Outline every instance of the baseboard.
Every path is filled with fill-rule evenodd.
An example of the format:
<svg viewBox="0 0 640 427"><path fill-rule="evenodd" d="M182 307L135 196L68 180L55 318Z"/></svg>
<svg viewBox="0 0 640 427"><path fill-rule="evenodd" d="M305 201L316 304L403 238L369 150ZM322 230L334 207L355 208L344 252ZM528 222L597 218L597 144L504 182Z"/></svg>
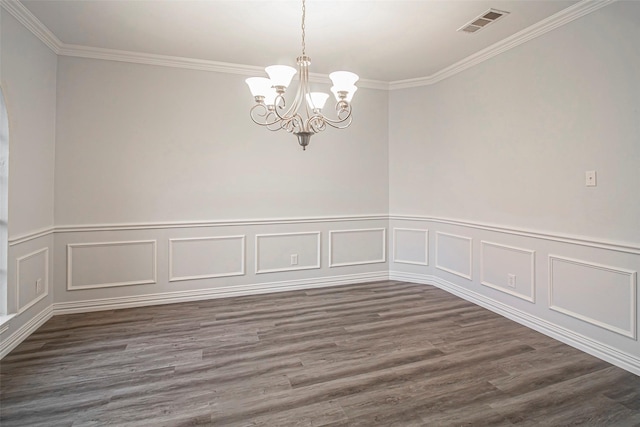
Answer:
<svg viewBox="0 0 640 427"><path fill-rule="evenodd" d="M436 276L390 271L388 280L397 280L420 284L432 285L503 316L525 326L608 362L632 373L640 376L640 358L623 352L548 321L524 312L440 278Z"/></svg>
<svg viewBox="0 0 640 427"><path fill-rule="evenodd" d="M0 360L54 315L97 311L194 301L228 297L251 295L336 286L386 280L395 280L435 286L461 298L483 307L523 325L565 343L635 374L640 376L640 358L628 354L535 316L522 312L502 303L432 275L413 274L394 271L377 272L255 284L223 287L200 290L171 292L167 293L56 303L47 307L0 343Z"/></svg>
<svg viewBox="0 0 640 427"><path fill-rule="evenodd" d="M53 309L52 305L50 305L36 315L25 324L0 343L0 359L4 358L7 354L15 348L40 327L53 316Z"/></svg>
<svg viewBox="0 0 640 427"><path fill-rule="evenodd" d="M232 286L226 286L200 290L182 291L100 299L55 303L53 305L53 315L90 312L166 304L251 295L336 286L386 280L390 279L386 271L305 279Z"/></svg>

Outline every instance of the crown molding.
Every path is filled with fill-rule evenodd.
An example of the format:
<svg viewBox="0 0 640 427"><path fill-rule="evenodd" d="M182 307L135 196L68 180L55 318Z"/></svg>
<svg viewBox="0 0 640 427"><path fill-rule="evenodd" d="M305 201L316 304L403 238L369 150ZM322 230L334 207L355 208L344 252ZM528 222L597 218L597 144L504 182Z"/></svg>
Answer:
<svg viewBox="0 0 640 427"><path fill-rule="evenodd" d="M617 0L583 0L527 28L470 56L427 77L393 81L389 83L390 90L394 90L408 88L431 85L461 72L542 35L612 3Z"/></svg>
<svg viewBox="0 0 640 427"><path fill-rule="evenodd" d="M92 47L68 44L62 44L59 50L58 55L65 56L124 62L178 68L241 75L262 77L266 75L263 67L206 60L172 56ZM357 84L361 87L389 90L389 83L381 81L361 79ZM320 83L330 83L328 75L317 73L309 73L310 81Z"/></svg>
<svg viewBox="0 0 640 427"><path fill-rule="evenodd" d="M59 55L60 49L63 44L45 25L22 4L19 0L0 0L1 7L11 14L15 18L26 28L30 31L55 53Z"/></svg>
<svg viewBox="0 0 640 427"><path fill-rule="evenodd" d="M264 68L253 66L189 58L111 49L83 46L84 45L63 44L58 55L65 56L104 60L179 68L183 68L195 70L218 72L251 76L257 76L264 72Z"/></svg>
<svg viewBox="0 0 640 427"><path fill-rule="evenodd" d="M251 76L264 76L263 68L254 66L180 57L92 47L63 43L34 15L18 0L0 0L1 6L10 13L55 53L64 56L115 61L232 74ZM384 90L394 90L431 85L457 74L522 44L612 3L618 0L582 0L577 3L519 32L429 76L388 82L376 80L362 79L358 82L359 87ZM310 72L310 82L328 83L328 75Z"/></svg>

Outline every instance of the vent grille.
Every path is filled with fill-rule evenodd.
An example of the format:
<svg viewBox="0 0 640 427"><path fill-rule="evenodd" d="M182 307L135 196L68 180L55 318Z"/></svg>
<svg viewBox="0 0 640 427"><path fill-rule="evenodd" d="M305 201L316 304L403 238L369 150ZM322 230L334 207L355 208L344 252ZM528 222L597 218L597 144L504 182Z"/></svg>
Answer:
<svg viewBox="0 0 640 427"><path fill-rule="evenodd" d="M508 12L494 9L490 9L460 28L456 31L461 31L467 33L475 33L501 18L510 13Z"/></svg>

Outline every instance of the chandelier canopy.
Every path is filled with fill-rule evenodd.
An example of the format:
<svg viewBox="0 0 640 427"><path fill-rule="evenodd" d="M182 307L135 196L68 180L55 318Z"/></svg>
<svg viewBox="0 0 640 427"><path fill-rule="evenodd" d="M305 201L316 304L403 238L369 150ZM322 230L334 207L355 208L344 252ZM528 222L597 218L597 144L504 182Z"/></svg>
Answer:
<svg viewBox="0 0 640 427"><path fill-rule="evenodd" d="M306 55L305 36L305 21L306 13L305 0L302 0L302 55L297 58L298 70L292 67L283 65L274 65L264 68L270 78L258 77L253 77L245 79L256 102L250 111L250 116L255 123L265 127L271 131L284 130L297 136L299 143L305 151L310 141L311 136L326 129L327 125L335 128L342 129L348 127L352 121L351 101L357 89L355 84L359 77L355 74L347 71L340 71L332 72L329 76L334 85L330 88L336 99L335 110L335 118L331 119L325 116L322 111L330 95L322 92L311 92L309 86L309 66L311 62L310 57ZM299 83L295 97L289 107L284 96L294 76L299 70Z"/></svg>

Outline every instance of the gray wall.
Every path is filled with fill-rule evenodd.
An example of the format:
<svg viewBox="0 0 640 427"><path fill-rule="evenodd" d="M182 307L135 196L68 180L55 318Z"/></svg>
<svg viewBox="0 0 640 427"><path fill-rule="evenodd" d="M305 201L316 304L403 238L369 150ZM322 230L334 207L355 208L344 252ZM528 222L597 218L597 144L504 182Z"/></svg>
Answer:
<svg viewBox="0 0 640 427"><path fill-rule="evenodd" d="M637 81L640 74L640 4L636 2L617 2L432 86L394 91L390 94L390 209L392 213L414 213L484 222L633 243L640 243L640 199L637 189L640 184L640 127L639 112L640 86ZM597 170L598 187L585 187L586 170Z"/></svg>
<svg viewBox="0 0 640 427"><path fill-rule="evenodd" d="M394 248L391 266L392 277L438 284L450 291L601 356L618 353L619 359L610 359L640 373L640 348L637 338L638 309L637 272L640 268L640 84L640 2L616 2L434 85L390 92L390 232ZM585 171L597 170L597 187L585 187Z"/></svg>
<svg viewBox="0 0 640 427"><path fill-rule="evenodd" d="M275 133L253 124L249 116L253 100L244 81L246 76L97 60L59 57L55 225L245 219L386 213L388 208L387 135L387 113L388 95L386 91L360 88L354 101L354 124L342 132L331 128L313 137L306 153L298 146L296 137L283 131Z"/></svg>
<svg viewBox="0 0 640 427"><path fill-rule="evenodd" d="M9 116L9 167L8 204L9 231L7 310L17 315L2 328L3 348L26 337L40 321L50 315L53 300L50 290L53 277L53 237L50 233L53 225L56 106L56 55L28 30L15 20L10 14L3 11L1 17L2 85ZM32 237L27 241L21 243L21 237L28 234Z"/></svg>

